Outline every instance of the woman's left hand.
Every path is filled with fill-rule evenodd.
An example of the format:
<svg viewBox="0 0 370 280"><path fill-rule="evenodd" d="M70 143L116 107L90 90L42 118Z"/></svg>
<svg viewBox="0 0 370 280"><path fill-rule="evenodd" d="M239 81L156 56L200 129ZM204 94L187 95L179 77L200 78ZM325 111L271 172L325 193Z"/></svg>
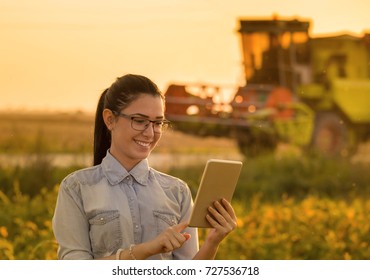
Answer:
<svg viewBox="0 0 370 280"><path fill-rule="evenodd" d="M233 208L229 202L225 199L222 199L221 202L215 200L213 207L211 205L208 209L209 213L206 218L213 228L209 231L207 238L208 241L216 245L217 245L231 232L237 227L237 219Z"/></svg>

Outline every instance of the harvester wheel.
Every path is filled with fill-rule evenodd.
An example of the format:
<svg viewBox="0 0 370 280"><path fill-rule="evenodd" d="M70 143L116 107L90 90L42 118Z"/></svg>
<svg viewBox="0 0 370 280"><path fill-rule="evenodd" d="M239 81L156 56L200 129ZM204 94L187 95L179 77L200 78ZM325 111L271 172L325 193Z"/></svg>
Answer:
<svg viewBox="0 0 370 280"><path fill-rule="evenodd" d="M272 135L262 131L257 131L247 128L238 128L235 132L239 150L242 154L247 157L255 157L259 155L270 153L274 151L277 145L276 137Z"/></svg>
<svg viewBox="0 0 370 280"><path fill-rule="evenodd" d="M349 144L348 129L346 123L337 115L333 113L329 112L321 112L323 113L318 113L315 119L315 125L311 143L311 146L315 152L316 151L325 156L348 156L350 152Z"/></svg>

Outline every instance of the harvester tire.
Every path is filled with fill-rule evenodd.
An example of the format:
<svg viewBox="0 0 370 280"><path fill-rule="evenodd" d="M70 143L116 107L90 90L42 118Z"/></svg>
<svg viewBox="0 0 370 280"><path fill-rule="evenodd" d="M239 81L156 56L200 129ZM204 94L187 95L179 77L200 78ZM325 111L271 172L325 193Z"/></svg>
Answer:
<svg viewBox="0 0 370 280"><path fill-rule="evenodd" d="M311 147L313 151L317 152L322 155L331 157L336 156L348 156L350 152L349 143L349 135L347 126L344 120L334 113L330 112L321 112L316 115L315 122L314 131L312 136Z"/></svg>

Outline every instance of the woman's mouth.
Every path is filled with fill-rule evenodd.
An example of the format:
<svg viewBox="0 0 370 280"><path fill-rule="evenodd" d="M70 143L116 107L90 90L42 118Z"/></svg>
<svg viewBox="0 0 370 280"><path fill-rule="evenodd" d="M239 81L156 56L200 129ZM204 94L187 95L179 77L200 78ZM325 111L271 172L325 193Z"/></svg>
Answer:
<svg viewBox="0 0 370 280"><path fill-rule="evenodd" d="M152 142L145 142L137 140L133 140L136 141L134 142L143 147L149 147L151 143Z"/></svg>

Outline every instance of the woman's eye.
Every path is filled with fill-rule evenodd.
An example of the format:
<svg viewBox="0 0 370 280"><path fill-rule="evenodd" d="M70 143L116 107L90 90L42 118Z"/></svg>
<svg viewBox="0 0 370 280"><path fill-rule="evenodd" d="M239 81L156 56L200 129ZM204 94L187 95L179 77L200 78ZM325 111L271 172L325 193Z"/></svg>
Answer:
<svg viewBox="0 0 370 280"><path fill-rule="evenodd" d="M137 124L142 125L146 125L144 124L148 123L148 120L145 119L135 118L132 120Z"/></svg>

